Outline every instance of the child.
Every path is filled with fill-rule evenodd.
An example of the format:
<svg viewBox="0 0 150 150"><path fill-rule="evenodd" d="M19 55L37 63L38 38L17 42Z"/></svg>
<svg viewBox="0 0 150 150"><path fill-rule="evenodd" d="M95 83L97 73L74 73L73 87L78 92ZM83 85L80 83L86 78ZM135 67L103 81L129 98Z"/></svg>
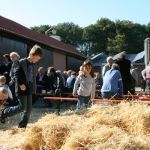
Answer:
<svg viewBox="0 0 150 150"><path fill-rule="evenodd" d="M78 99L77 106L77 110L84 106L87 107L89 103L90 99L94 99L95 95L95 83L94 74L91 62L89 61L85 61L83 65L83 73L80 73L77 78L75 82L73 92L73 96L76 96L77 94Z"/></svg>
<svg viewBox="0 0 150 150"><path fill-rule="evenodd" d="M8 93L8 98L12 100L13 98L12 93L9 87L6 83L6 77L2 75L1 77L0 75L0 87L1 87L5 88Z"/></svg>
<svg viewBox="0 0 150 150"><path fill-rule="evenodd" d="M2 87L0 87L0 109L4 109L5 107L5 102L8 98L8 90L7 92L6 88Z"/></svg>
<svg viewBox="0 0 150 150"><path fill-rule="evenodd" d="M82 64L80 67L80 69L78 73L79 75L83 73L83 70L84 68Z"/></svg>
<svg viewBox="0 0 150 150"><path fill-rule="evenodd" d="M3 101L8 99L8 90L7 92L6 88L2 87L0 87L0 101Z"/></svg>

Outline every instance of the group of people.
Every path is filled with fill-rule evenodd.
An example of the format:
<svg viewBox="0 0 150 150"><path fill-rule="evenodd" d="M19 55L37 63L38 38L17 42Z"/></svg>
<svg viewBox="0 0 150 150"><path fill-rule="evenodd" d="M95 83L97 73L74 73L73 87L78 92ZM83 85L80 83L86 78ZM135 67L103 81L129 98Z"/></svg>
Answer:
<svg viewBox="0 0 150 150"><path fill-rule="evenodd" d="M103 85L101 91L103 99L104 98L115 98L122 97L123 93L125 95L129 93L135 94L135 89L136 75L132 74L135 73L131 68L131 64L130 60L126 59L126 55L125 52L121 52L117 60L115 62L112 57L108 57L107 59L107 63L103 68L102 74L103 76Z"/></svg>
<svg viewBox="0 0 150 150"><path fill-rule="evenodd" d="M65 82L63 77L60 71L57 70L53 67L48 67L46 72L44 68L44 67L39 67L37 72L36 79L37 88L36 93L48 93L52 95L56 94L59 90L60 92L64 89L65 83L63 82Z"/></svg>
<svg viewBox="0 0 150 150"><path fill-rule="evenodd" d="M46 72L44 67L39 67L36 72L35 65L39 60L43 58L42 48L38 45L34 45L31 49L27 58L20 59L19 53L14 52L10 53L9 58L8 55L4 55L4 63L0 67L0 100L7 100L11 105L4 108L0 110L0 122L5 124L5 119L18 113L23 112L21 119L18 126L20 128L24 128L27 126L30 116L32 108L32 94L37 93L47 93L53 96L61 96L62 91L70 92L73 96L78 98L76 109L77 110L88 107L91 102L95 97L96 89L100 89L98 91L103 99L119 98L123 96L123 94L128 94L129 91L134 94L135 90L135 79L136 74L131 68L131 63L126 57L125 52L121 53L118 59L115 62L112 57L107 57L107 64L103 67L102 74L98 73L99 72L94 73L92 62L88 59L83 62L79 69L78 73L72 70L64 71L62 74L61 71L57 70L53 67L48 67ZM142 75L147 84L150 90L150 64L142 71ZM16 102L14 105L14 101Z"/></svg>
<svg viewBox="0 0 150 150"><path fill-rule="evenodd" d="M77 108L75 109L79 109L84 106L85 107L87 107L90 101L91 98L92 100L95 96L95 82L94 73L92 65L92 62L89 60L85 60L81 66L80 65L80 70L78 73L72 70L65 71L62 73L59 71L55 70L55 68L50 66L45 74L44 69L43 67L39 67L37 77L37 92L42 92L44 89L44 93L46 92L51 95L60 96L62 92L66 91L64 92L72 93L73 96L78 97ZM42 72L41 70L42 68Z"/></svg>
<svg viewBox="0 0 150 150"><path fill-rule="evenodd" d="M43 58L42 48L38 45L34 45L31 49L27 58L20 58L19 54L15 52L10 53L10 55L7 54L7 58L0 66L0 101L6 100L10 102L14 101L15 98L17 101L17 103L13 105L10 105L0 110L0 122L5 123L6 118L22 112L22 116L18 126L20 128L26 128L29 120L32 108L32 94L39 92L52 92L56 97L64 89L70 92L72 92L73 96L78 96L77 109L80 109L82 106L87 107L91 99L95 98L95 82L93 69L92 64L90 60L86 60L82 65L78 74L71 70L67 71L67 78L65 71L62 76L60 71L57 70L53 67L49 67L46 72L43 67L39 67L37 73L35 69L36 63ZM6 55L2 57L6 58Z"/></svg>
<svg viewBox="0 0 150 150"><path fill-rule="evenodd" d="M103 68L102 72L103 80L103 85L101 89L102 97L105 98L115 98L122 97L122 95L133 94L135 94L135 89L136 83L140 78L141 80L141 88L149 94L150 94L150 63L141 71L141 75L139 69L137 72L137 68L136 68L131 64L130 60L126 59L126 55L123 51L115 62L112 57L108 57L107 59L107 63ZM139 75L138 73L139 71Z"/></svg>
<svg viewBox="0 0 150 150"><path fill-rule="evenodd" d="M31 49L27 58L19 59L19 55L15 52L11 53L10 56L12 63L11 65L10 64L11 62L7 60L7 64L6 62L2 64L0 68L1 74L0 93L4 93L0 95L1 100L8 98L10 98L10 102L14 98L16 98L18 102L19 103L13 106L9 106L5 108L0 110L0 121L1 123L5 123L5 119L10 116L12 116L18 113L23 112L23 114L19 123L18 127L20 128L24 128L26 127L30 117L32 106L32 94L37 92L36 91L36 74L35 65L41 58L42 60L43 55L41 47L37 45L34 45ZM10 89L13 89L14 93L12 92L14 96L12 97L8 94L9 88L8 85L12 86ZM9 70L6 70L6 66L8 69ZM8 68L10 66L12 67ZM6 85L5 83L6 80Z"/></svg>

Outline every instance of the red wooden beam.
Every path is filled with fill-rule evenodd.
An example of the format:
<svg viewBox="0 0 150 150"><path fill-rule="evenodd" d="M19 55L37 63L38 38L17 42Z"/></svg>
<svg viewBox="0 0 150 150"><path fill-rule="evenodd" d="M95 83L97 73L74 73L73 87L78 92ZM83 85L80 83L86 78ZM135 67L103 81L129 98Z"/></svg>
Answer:
<svg viewBox="0 0 150 150"><path fill-rule="evenodd" d="M150 96L141 96L140 95L139 100L144 101L150 101Z"/></svg>
<svg viewBox="0 0 150 150"><path fill-rule="evenodd" d="M136 100L107 100L97 99L93 99L93 103L97 103L108 102L115 103L128 102L139 103L150 104L150 101Z"/></svg>
<svg viewBox="0 0 150 150"><path fill-rule="evenodd" d="M113 103L128 102L139 103L150 104L150 99L150 98L148 99L149 101L137 100L131 100L117 99L112 100L108 99L93 99L93 101L91 102L95 103L104 102L102 103L109 102ZM44 99L49 100L59 100L72 101L76 101L79 99L75 98L70 98L66 97L68 98L62 97L44 97Z"/></svg>
<svg viewBox="0 0 150 150"><path fill-rule="evenodd" d="M139 95L123 95L123 98L139 98L141 96Z"/></svg>
<svg viewBox="0 0 150 150"><path fill-rule="evenodd" d="M104 103L107 102L118 103L123 102L127 102L127 100L119 99L114 100L106 99L93 99L92 103L93 101L93 103L104 102Z"/></svg>
<svg viewBox="0 0 150 150"><path fill-rule="evenodd" d="M73 101L77 101L77 98L70 98L66 97L68 98L62 97L44 97L44 99L51 100L60 100Z"/></svg>

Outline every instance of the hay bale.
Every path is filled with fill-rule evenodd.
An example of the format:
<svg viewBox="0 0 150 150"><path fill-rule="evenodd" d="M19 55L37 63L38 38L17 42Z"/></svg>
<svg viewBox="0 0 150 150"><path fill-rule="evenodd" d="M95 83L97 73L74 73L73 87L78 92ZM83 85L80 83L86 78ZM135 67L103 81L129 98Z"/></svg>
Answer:
<svg viewBox="0 0 150 150"><path fill-rule="evenodd" d="M27 129L24 136L25 136L25 138L23 142L20 146L22 150L39 150L42 144L42 128L40 127L35 125L35 126L32 127Z"/></svg>
<svg viewBox="0 0 150 150"><path fill-rule="evenodd" d="M27 127L24 131L16 129L12 129L6 137L14 137L10 140L13 144L17 143L18 149L27 150L37 150L41 149L46 150L89 150L104 149L111 150L113 149L118 150L123 149L134 150L139 149L146 150L150 149L150 137L149 139L150 131L150 107L146 105L138 104L123 103L118 105L112 106L95 106L88 110L89 111L82 115L77 115L72 113L68 115L64 113L63 116L59 116L52 114L48 114L43 117L36 123Z"/></svg>
<svg viewBox="0 0 150 150"><path fill-rule="evenodd" d="M118 113L121 119L120 127L126 131L130 134L149 134L150 132L150 107L148 105L142 104L130 104L129 103L122 105L123 104L118 105L119 108Z"/></svg>
<svg viewBox="0 0 150 150"><path fill-rule="evenodd" d="M102 125L108 125L114 127L112 126L117 126L117 128L120 124L121 120L120 116L118 116L118 107L116 106L111 106L107 105L109 106L95 106L88 111L85 115L86 121L87 126L91 126L92 129L97 128L97 126Z"/></svg>
<svg viewBox="0 0 150 150"><path fill-rule="evenodd" d="M61 150L97 150L101 149L114 150L122 150L126 149L131 150L139 150L137 149L147 150L149 149L149 145L147 145L147 142L140 140L134 139L134 137L129 136L127 133L117 127L111 127L103 125L101 126L94 130L88 130L85 128L84 130L80 130L77 132L73 133L66 139L66 143L61 147ZM147 140L148 142L148 138L144 140Z"/></svg>
<svg viewBox="0 0 150 150"><path fill-rule="evenodd" d="M149 134L150 132L150 107L144 104L126 103L122 103L118 105L114 107L115 106L97 106L89 110L85 116L87 118L91 119L91 122L93 122L93 126L95 124L100 124L107 125L116 126L124 130L130 134Z"/></svg>
<svg viewBox="0 0 150 150"><path fill-rule="evenodd" d="M20 129L18 128L14 128L14 127L10 129L9 132L10 135L20 134L19 131L20 133Z"/></svg>
<svg viewBox="0 0 150 150"><path fill-rule="evenodd" d="M76 130L81 122L82 121L83 121L80 116L74 114L70 116L59 116L52 114L47 114L47 115L43 117L39 120L37 124L43 129L42 133L42 137L43 145L44 149L49 150L58 150L65 142L66 138L71 130Z"/></svg>
<svg viewBox="0 0 150 150"><path fill-rule="evenodd" d="M90 150L99 149L106 149L112 146L115 148L117 148L118 144L124 139L126 139L126 137L128 137L126 133L125 133L116 127L112 128L104 125L105 126L101 126L95 130L88 130L85 126L84 130L82 129L81 131L80 129L76 132L71 134L66 140L66 143L62 146L61 150L78 150L76 149L83 150L87 150L92 149ZM112 141L114 138L117 139L116 142L112 142ZM106 143L108 144L105 144Z"/></svg>
<svg viewBox="0 0 150 150"><path fill-rule="evenodd" d="M72 130L72 129L77 127L78 129L79 124L84 121L83 120L84 117L79 115L73 114L74 115L62 116L58 116L54 114L48 114L46 115L39 120L36 124L37 124L43 128L47 128L44 126L50 125L52 125L56 124L57 126L58 122L60 124L67 124L68 127Z"/></svg>
<svg viewBox="0 0 150 150"><path fill-rule="evenodd" d="M109 105L105 106L106 105L93 105L89 110L88 108L88 112L84 115L86 118L90 118L94 116L101 115L111 115L111 117L114 113L115 115L117 111L117 106L113 106Z"/></svg>
<svg viewBox="0 0 150 150"><path fill-rule="evenodd" d="M61 123L56 123L58 124L49 125L45 126L42 133L43 137L43 144L44 149L49 150L57 150L61 148L61 147L64 143L68 134L70 131L69 127L65 124Z"/></svg>

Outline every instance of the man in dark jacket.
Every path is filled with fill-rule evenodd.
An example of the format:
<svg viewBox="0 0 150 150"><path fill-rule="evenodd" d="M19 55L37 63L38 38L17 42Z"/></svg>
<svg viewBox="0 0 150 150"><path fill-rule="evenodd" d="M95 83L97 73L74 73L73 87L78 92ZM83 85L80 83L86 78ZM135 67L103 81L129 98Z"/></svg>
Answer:
<svg viewBox="0 0 150 150"><path fill-rule="evenodd" d="M35 93L36 91L36 76L35 78L36 73L34 65L37 62L43 57L42 51L40 46L36 45L34 45L30 51L28 56L27 58L21 59L16 67L15 78L16 83L15 84L15 92L18 99L19 103L17 106L11 107L6 108L0 111L0 120L3 124L4 122L6 117L14 115L21 112L24 112L18 127L20 128L24 128L26 127L31 113L32 105L32 93Z"/></svg>
<svg viewBox="0 0 150 150"><path fill-rule="evenodd" d="M37 87L36 93L42 93L43 90L47 90L47 78L48 78L45 72L44 67L39 67L38 70L36 77L36 81Z"/></svg>
<svg viewBox="0 0 150 150"><path fill-rule="evenodd" d="M118 63L119 68L122 78L123 84L123 88L124 94L128 94L128 91L132 90L131 89L131 73L130 75L131 64L130 60L126 59L126 55L125 52L121 52L123 53L120 53L119 57L116 62L117 65Z"/></svg>
<svg viewBox="0 0 150 150"><path fill-rule="evenodd" d="M53 67L49 67L47 73L48 78L47 85L49 87L47 87L49 91L50 91L56 96L58 96L62 91L64 87L64 81L62 76L60 72L56 72L55 68Z"/></svg>

